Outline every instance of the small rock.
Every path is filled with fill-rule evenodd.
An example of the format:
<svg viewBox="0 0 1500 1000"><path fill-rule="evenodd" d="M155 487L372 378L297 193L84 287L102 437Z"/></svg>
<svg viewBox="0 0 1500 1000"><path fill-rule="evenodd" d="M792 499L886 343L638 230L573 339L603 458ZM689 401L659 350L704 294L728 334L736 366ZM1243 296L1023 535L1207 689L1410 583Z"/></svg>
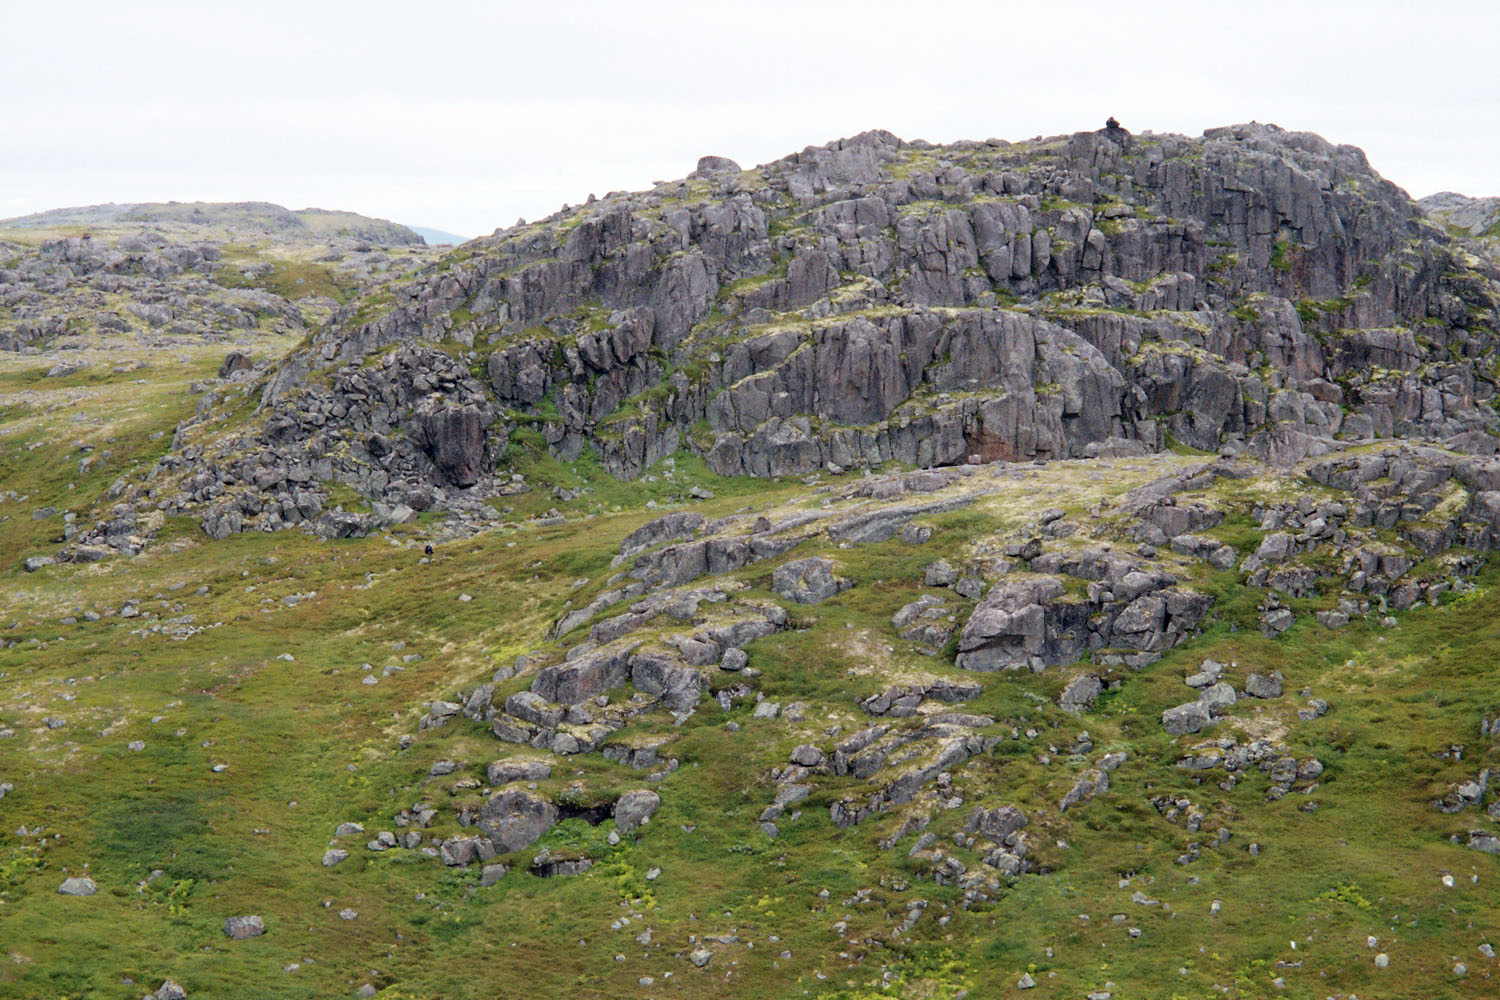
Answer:
<svg viewBox="0 0 1500 1000"><path fill-rule="evenodd" d="M74 896L91 896L97 892L97 884L89 877L71 877L64 880L57 890L58 894Z"/></svg>
<svg viewBox="0 0 1500 1000"><path fill-rule="evenodd" d="M699 968L705 967L710 961L712 957L712 953L706 949L700 948L690 952L689 958L690 962L695 966Z"/></svg>
<svg viewBox="0 0 1500 1000"><path fill-rule="evenodd" d="M262 918L257 915L240 915L229 917L225 922L223 932L233 940L244 940L265 934L265 928Z"/></svg>

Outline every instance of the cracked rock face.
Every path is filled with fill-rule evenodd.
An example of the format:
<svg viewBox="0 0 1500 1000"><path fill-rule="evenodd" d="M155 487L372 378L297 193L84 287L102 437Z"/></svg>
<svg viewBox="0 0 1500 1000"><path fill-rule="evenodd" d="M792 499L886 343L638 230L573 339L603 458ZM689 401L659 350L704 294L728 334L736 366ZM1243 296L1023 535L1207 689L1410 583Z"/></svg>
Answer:
<svg viewBox="0 0 1500 1000"><path fill-rule="evenodd" d="M370 298L351 302L264 378L263 433L166 456L154 498L174 510L203 510L212 535L314 522L330 482L344 481L386 507L459 509L502 488L494 468L519 420L538 428L552 455L569 462L589 448L613 474L628 478L684 447L721 475L782 476L898 462L921 467L1157 452L1171 439L1198 449L1236 448L1283 466L1353 443L1401 435L1492 454L1493 387L1481 360L1492 349L1499 294L1492 269L1374 171L1357 149L1254 123L1210 130L1198 138L1109 129L1022 143L908 144L885 132L867 132L742 172L713 156L688 178L644 192L622 193L475 241ZM1223 569L1230 554L1199 539L1180 546Z"/></svg>
<svg viewBox="0 0 1500 1000"><path fill-rule="evenodd" d="M838 594L852 586L852 580L834 575L834 564L830 559L814 557L787 562L773 571L772 588L784 597L799 604L808 605L818 604Z"/></svg>
<svg viewBox="0 0 1500 1000"><path fill-rule="evenodd" d="M485 460L488 454L485 430L485 417L480 408L472 404L457 406L440 403L429 396L416 407L414 417L419 443L435 466L439 476L446 483L461 487L474 486L485 473Z"/></svg>
<svg viewBox="0 0 1500 1000"><path fill-rule="evenodd" d="M553 803L538 795L519 788L506 788L492 796L480 810L477 826L489 839L498 853L506 853L522 849L536 842L559 818L559 810Z"/></svg>

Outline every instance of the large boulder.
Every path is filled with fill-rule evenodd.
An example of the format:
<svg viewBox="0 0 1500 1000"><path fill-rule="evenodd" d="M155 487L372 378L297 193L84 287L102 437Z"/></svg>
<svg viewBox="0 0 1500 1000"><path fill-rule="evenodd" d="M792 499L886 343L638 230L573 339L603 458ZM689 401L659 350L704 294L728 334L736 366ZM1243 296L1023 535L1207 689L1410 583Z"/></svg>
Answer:
<svg viewBox="0 0 1500 1000"><path fill-rule="evenodd" d="M534 678L530 691L543 701L567 705L577 704L592 698L624 683L629 675L629 650L603 649L544 668Z"/></svg>
<svg viewBox="0 0 1500 1000"><path fill-rule="evenodd" d="M523 849L536 842L559 818L559 809L549 800L525 789L512 787L503 789L491 797L481 808L477 823L480 829L489 839L498 853L506 853Z"/></svg>
<svg viewBox="0 0 1500 1000"><path fill-rule="evenodd" d="M1162 724L1169 735L1176 736L1198 732L1210 725L1212 720L1209 708L1199 701L1193 701L1165 710L1161 718Z"/></svg>
<svg viewBox="0 0 1500 1000"><path fill-rule="evenodd" d="M486 415L474 404L454 406L431 396L419 403L414 414L418 442L436 467L444 482L461 487L473 486L486 474Z"/></svg>
<svg viewBox="0 0 1500 1000"><path fill-rule="evenodd" d="M987 810L976 806L967 819L965 825L965 829L979 834L997 843L1002 843L1009 837L1027 825L1029 820L1025 813L1014 806L1007 805Z"/></svg>
<svg viewBox="0 0 1500 1000"><path fill-rule="evenodd" d="M1268 676L1257 672L1252 672L1246 677L1245 686L1246 693L1252 697L1260 699L1272 699L1281 697L1283 688L1282 679L1279 671Z"/></svg>
<svg viewBox="0 0 1500 1000"><path fill-rule="evenodd" d="M219 378L228 378L240 372L250 371L253 367L253 361L249 355L240 351L232 351L226 357L219 370Z"/></svg>
<svg viewBox="0 0 1500 1000"><path fill-rule="evenodd" d="M675 711L685 711L697 704L706 688L706 683L701 673L675 656L667 654L644 653L633 656L630 662L631 681L639 691L660 697L667 707Z"/></svg>
<svg viewBox="0 0 1500 1000"><path fill-rule="evenodd" d="M614 823L621 833L629 833L648 822L660 806L661 798L656 792L648 790L633 790L625 793L617 801L614 812Z"/></svg>
<svg viewBox="0 0 1500 1000"><path fill-rule="evenodd" d="M957 664L964 669L990 671L1040 665L1040 657L1047 639L1046 604L1065 593L1063 583L1052 576L1007 581L995 585L976 608L960 634Z"/></svg>
<svg viewBox="0 0 1500 1000"><path fill-rule="evenodd" d="M853 585L852 580L834 575L834 563L829 559L821 557L810 557L791 561L777 568L772 575L772 589L782 596L799 604L812 605L820 603L844 591Z"/></svg>
<svg viewBox="0 0 1500 1000"><path fill-rule="evenodd" d="M97 884L89 877L69 877L62 882L57 891L59 894L75 896L91 896L97 892Z"/></svg>

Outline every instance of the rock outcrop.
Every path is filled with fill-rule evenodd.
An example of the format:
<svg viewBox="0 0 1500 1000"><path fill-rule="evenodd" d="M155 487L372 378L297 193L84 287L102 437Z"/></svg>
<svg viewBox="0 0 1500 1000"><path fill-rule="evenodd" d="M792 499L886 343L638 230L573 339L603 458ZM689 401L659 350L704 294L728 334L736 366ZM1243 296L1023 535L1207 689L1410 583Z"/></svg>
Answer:
<svg viewBox="0 0 1500 1000"><path fill-rule="evenodd" d="M642 193L621 193L474 241L378 293L352 301L264 379L262 415L250 430L169 454L143 497L174 510L199 510L210 534L317 523L331 482L346 482L379 506L372 522L324 529L359 532L404 509L470 507L510 481L496 471L517 428L535 428L553 455L570 461L590 448L613 474L630 478L680 448L698 453L717 473L774 476L902 463L921 467L1152 452L1169 444L1247 450L1279 466L1380 437L1426 438L1463 451L1493 452L1492 382L1482 359L1493 349L1499 293L1494 272L1349 147L1264 124L1211 129L1200 138L1103 130L1017 143L913 144L871 131L746 171L709 156L690 177ZM1221 562L1230 554L1215 546L1191 554Z"/></svg>

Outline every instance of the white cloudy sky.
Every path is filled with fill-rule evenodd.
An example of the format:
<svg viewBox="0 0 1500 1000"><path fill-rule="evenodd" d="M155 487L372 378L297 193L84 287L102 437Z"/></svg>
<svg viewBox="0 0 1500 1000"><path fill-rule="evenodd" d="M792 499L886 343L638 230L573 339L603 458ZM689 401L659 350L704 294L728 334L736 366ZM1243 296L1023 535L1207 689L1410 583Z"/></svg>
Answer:
<svg viewBox="0 0 1500 1000"><path fill-rule="evenodd" d="M611 189L634 189L688 172L702 153L729 155L747 166L875 126L911 139L1018 138L1096 128L1112 113L1133 130L1188 132L1253 118L1363 146L1377 169L1418 197L1442 189L1500 195L1500 5L1491 0L1242 2L849 2L472 2L136 0L0 0L0 218L65 205L148 200L270 200L294 207L341 208L473 236Z"/></svg>

